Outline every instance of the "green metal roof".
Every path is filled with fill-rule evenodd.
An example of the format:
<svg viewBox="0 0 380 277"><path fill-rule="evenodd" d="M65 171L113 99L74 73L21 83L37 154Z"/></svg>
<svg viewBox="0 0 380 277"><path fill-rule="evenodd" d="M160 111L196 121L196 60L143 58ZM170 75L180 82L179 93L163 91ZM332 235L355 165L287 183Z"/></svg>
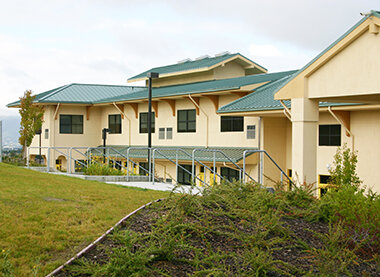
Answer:
<svg viewBox="0 0 380 277"><path fill-rule="evenodd" d="M148 89L145 87L108 85L78 84L75 83L64 86L36 95L35 103L60 103L83 104L92 104L109 103L123 101L145 99L148 97ZM238 89L243 86L276 80L295 72L295 71L282 72L266 74L259 74L227 79L207 81L187 84L153 88L152 93L154 98L198 93L219 91L224 90ZM18 106L21 102L17 101L6 105L10 107Z"/></svg>
<svg viewBox="0 0 380 277"><path fill-rule="evenodd" d="M154 88L152 90L152 94L153 98L199 93L206 92L211 92L225 90L238 89L243 86L276 80L283 77L293 73L296 71L284 71L286 72L269 73L252 75L241 77L226 79L208 81L178 85L169 86ZM109 98L104 99L98 102L99 103L115 102L133 100L142 99L146 99L148 96L148 89L146 88L130 94Z"/></svg>
<svg viewBox="0 0 380 277"><path fill-rule="evenodd" d="M307 68L317 60L329 50L332 48L342 40L367 19L372 16L379 17L380 19L380 11L371 10L371 12L359 21L347 31L335 41L331 44L308 63L289 79L281 85L278 89L279 90L292 80Z"/></svg>
<svg viewBox="0 0 380 277"><path fill-rule="evenodd" d="M108 85L86 84L80 84L75 83L63 86L39 94L37 94L34 103L62 103L85 104L93 104L100 101L105 98L115 97L132 93L140 90L144 90L145 87L128 86ZM20 101L16 101L7 105L8 107L12 107L20 105Z"/></svg>
<svg viewBox="0 0 380 277"><path fill-rule="evenodd" d="M235 56L240 56L244 58L266 70L265 68L261 66L244 56L239 53L235 53L233 54L227 54L215 57L206 57L202 59L196 60L185 61L185 62L158 67L152 68L148 70L130 78L127 80L133 80L143 78L147 78L147 72L156 72L163 75L176 72L180 72L198 69L202 68L206 69Z"/></svg>
<svg viewBox="0 0 380 277"><path fill-rule="evenodd" d="M213 162L215 152L215 162L226 162L231 163L232 160L235 164L243 159L243 152L246 150L255 150L258 148L251 148L247 147L243 148L235 147L212 147L206 148L198 147L174 146L170 147L166 146L154 146L154 148L158 148L159 150L155 152L155 159L161 159L161 160L169 158L175 161L176 159L176 154L178 154L178 159L184 161L191 161L192 153L194 149L215 150L220 151L224 153L208 151L208 152L203 151L199 151L195 152L195 158L200 161L205 162ZM114 157L125 158L127 157L127 149L131 147L142 147L140 146L132 146L128 147L120 145L109 145L110 148L109 155ZM131 149L129 153L129 158L136 158L147 159L147 149ZM94 150L96 149L92 150L92 155L96 154L103 155L103 149ZM181 151L174 150L179 148L188 154L186 154ZM246 157L250 156L253 153L248 153Z"/></svg>
<svg viewBox="0 0 380 277"><path fill-rule="evenodd" d="M281 105L280 100L275 100L274 96L281 86L294 76L295 73L282 78L278 80L273 81L264 85L260 87L252 93L239 99L232 102L218 109L218 113L229 113L249 111L261 111L278 110L282 110L283 106ZM324 102L320 102L319 107L336 106L361 105L354 103L340 103ZM290 108L290 100L285 100L287 101L283 101L286 106Z"/></svg>

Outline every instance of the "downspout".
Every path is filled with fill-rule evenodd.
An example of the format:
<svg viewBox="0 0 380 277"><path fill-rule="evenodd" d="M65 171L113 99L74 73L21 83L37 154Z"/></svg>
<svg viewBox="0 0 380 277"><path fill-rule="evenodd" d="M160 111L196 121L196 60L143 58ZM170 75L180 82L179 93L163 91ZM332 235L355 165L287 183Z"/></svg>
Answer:
<svg viewBox="0 0 380 277"><path fill-rule="evenodd" d="M205 112L196 102L192 97L190 94L188 96L189 98L198 109L202 111L202 112L206 117L206 148L208 148L209 136L209 118L207 114Z"/></svg>
<svg viewBox="0 0 380 277"><path fill-rule="evenodd" d="M263 161L264 159L263 154L261 151L259 154L260 160L258 176L259 182L261 185L263 182L263 176L264 166ZM258 149L261 150L262 150L261 139L261 131L262 119L263 118L259 117L258 128Z"/></svg>
<svg viewBox="0 0 380 277"><path fill-rule="evenodd" d="M121 114L128 120L128 146L132 145L131 144L131 122L129 118L130 117L127 117L125 113L119 109L119 108L114 101L113 103L112 103L119 112Z"/></svg>
<svg viewBox="0 0 380 277"><path fill-rule="evenodd" d="M350 136L352 140L352 151L356 150L355 149L354 142L354 135L352 133L345 125L334 113L331 108L331 106L328 106L328 110L333 117L342 125L340 126L343 126L345 130Z"/></svg>

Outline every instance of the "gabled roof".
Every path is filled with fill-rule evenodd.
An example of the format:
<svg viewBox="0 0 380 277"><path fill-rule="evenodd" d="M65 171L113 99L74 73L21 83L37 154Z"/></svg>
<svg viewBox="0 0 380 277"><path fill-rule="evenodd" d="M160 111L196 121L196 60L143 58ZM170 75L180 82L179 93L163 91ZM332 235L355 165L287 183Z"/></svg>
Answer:
<svg viewBox="0 0 380 277"><path fill-rule="evenodd" d="M379 18L380 18L380 11L371 10L371 12L366 15L359 21L341 36L320 53L308 63L289 79L281 85L278 89L279 90L285 86L298 76L313 64L325 54L340 42L344 39L351 33L359 26L369 18L372 16ZM281 99L283 97L280 97L276 96L277 99Z"/></svg>
<svg viewBox="0 0 380 277"><path fill-rule="evenodd" d="M152 94L153 98L165 97L200 93L209 92L214 92L228 90L238 89L244 86L254 84L258 84L275 80L279 79L290 74L294 73L296 71L286 71L282 72L263 74L259 74L227 79L216 80L193 83L180 85L176 85L154 88L152 90ZM103 99L97 103L117 102L128 101L132 100L145 99L148 97L148 90L149 89L145 88L130 94L109 98Z"/></svg>
<svg viewBox="0 0 380 277"><path fill-rule="evenodd" d="M217 112L220 113L234 113L238 112L259 111L282 110L283 106L281 105L280 100L275 100L274 95L284 83L288 82L297 73L293 73L278 80L273 81L262 86L252 93L239 99L232 102L220 108ZM336 106L359 105L358 104L348 103L342 103L320 102L319 107ZM290 101L287 100L283 102L286 106L290 108Z"/></svg>
<svg viewBox="0 0 380 277"><path fill-rule="evenodd" d="M61 103L84 104L93 104L98 102L105 98L115 97L132 93L140 90L144 90L144 87L128 86L109 85L87 84L81 84L73 83L68 85L62 86L55 89L44 92L36 95L34 103ZM20 105L20 101L16 101L7 105L9 107L16 107Z"/></svg>
<svg viewBox="0 0 380 277"><path fill-rule="evenodd" d="M204 71L209 70L213 68L231 60L239 59L243 61L249 65L253 66L259 69L263 73L267 72L267 69L247 58L239 53L229 54L213 57L207 57L197 60L191 60L180 63L164 66L152 68L128 79L128 81L134 81L143 80L147 79L147 72L156 72L160 74L160 77L165 77L171 75L175 73L181 74Z"/></svg>

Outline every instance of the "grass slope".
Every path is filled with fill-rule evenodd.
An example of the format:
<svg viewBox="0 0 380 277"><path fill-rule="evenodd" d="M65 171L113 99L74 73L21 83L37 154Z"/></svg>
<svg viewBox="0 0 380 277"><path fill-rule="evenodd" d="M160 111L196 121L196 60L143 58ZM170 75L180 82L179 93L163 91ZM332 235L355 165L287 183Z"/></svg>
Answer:
<svg viewBox="0 0 380 277"><path fill-rule="evenodd" d="M43 276L61 264L99 236L124 216L144 204L153 200L167 196L165 192L128 188L119 186L36 172L18 167L0 163L0 270L0 275L10 269L15 276Z"/></svg>

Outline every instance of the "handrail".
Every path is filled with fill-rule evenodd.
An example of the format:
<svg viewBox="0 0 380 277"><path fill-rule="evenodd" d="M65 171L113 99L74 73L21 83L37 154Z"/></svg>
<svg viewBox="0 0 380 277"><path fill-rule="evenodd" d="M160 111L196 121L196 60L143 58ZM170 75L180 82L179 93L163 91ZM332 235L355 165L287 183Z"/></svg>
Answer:
<svg viewBox="0 0 380 277"><path fill-rule="evenodd" d="M267 152L266 150L245 150L243 153L243 170L245 173L246 161L246 154L251 153L264 153L272 162L276 167L280 170L281 174L286 175L284 176L288 179L290 186L290 190L294 184L290 178L281 168L273 159ZM245 183L244 178L243 179L243 183ZM260 162L262 162L261 160Z"/></svg>
<svg viewBox="0 0 380 277"><path fill-rule="evenodd" d="M217 149L195 149L192 151L193 159L195 158L195 154L197 151L206 152L210 152L219 153L223 155L226 158L239 169L240 173L243 169L231 159L222 151ZM255 182L256 182L254 178L253 178L248 174L244 171L243 170L243 174L247 176L252 180ZM215 170L215 153L214 156L214 160L213 158L214 164L214 168ZM217 174L213 169L214 175L215 173L219 176L221 175ZM241 173L240 175L239 173L240 180L241 182ZM215 175L214 176L214 182L215 180ZM221 178L225 179L224 177Z"/></svg>
<svg viewBox="0 0 380 277"><path fill-rule="evenodd" d="M159 153L168 160L173 163L180 167L183 170L191 175L193 175L193 173L189 171L180 165L179 166L178 162L175 162L171 159L165 155L161 152L160 153L160 148L154 148L153 151L152 155L153 159L153 164L152 162L153 170L153 184L154 186L155 176L154 171L155 165L154 160L155 162L155 155L156 151ZM162 149L161 147L161 150L170 150L183 151L184 154L190 155L184 151L185 150L179 149L166 149L168 148ZM197 176L196 177L197 179L207 186L209 185L206 183L201 179ZM178 180L176 180L177 182L178 184Z"/></svg>

